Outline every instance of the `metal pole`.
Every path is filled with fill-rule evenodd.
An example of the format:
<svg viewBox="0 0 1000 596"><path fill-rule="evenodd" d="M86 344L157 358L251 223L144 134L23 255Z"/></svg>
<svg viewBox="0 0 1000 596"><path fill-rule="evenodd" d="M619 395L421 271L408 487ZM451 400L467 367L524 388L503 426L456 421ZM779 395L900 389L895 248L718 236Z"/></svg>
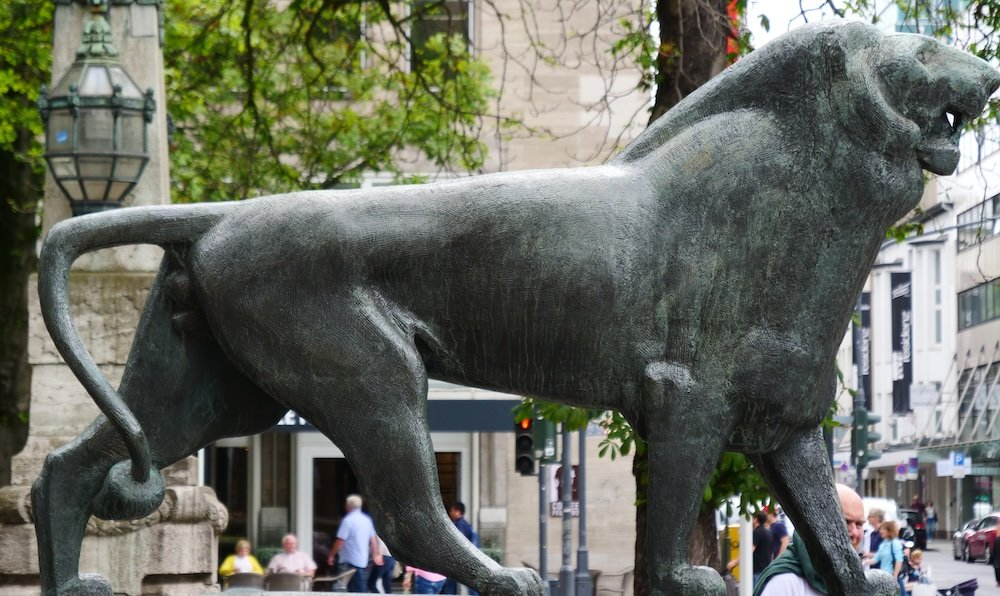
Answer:
<svg viewBox="0 0 1000 596"><path fill-rule="evenodd" d="M579 510L578 527L578 539L576 585L576 594L580 596L591 596L594 590L589 570L589 556L587 544L586 517L586 472L585 457L586 427L579 431L578 463L577 476Z"/></svg>
<svg viewBox="0 0 1000 596"><path fill-rule="evenodd" d="M562 461L562 515L562 564L559 575L559 596L575 596L574 572L571 559L572 555L572 523L571 516L572 494L572 470L570 458L570 432L564 423L562 429L563 448Z"/></svg>
<svg viewBox="0 0 1000 596"><path fill-rule="evenodd" d="M548 514L547 509L548 505L547 496L547 476L546 465L544 461L540 461L539 464L539 568L539 574L541 578L547 594L549 587L547 576L547 525Z"/></svg>
<svg viewBox="0 0 1000 596"><path fill-rule="evenodd" d="M963 478L956 478L956 500L957 498L956 506L957 518L956 528L960 528L964 518L963 515L963 501L962 486Z"/></svg>
<svg viewBox="0 0 1000 596"><path fill-rule="evenodd" d="M855 426L854 421L857 412L865 407L866 401L863 378L864 366L862 349L863 335L863 329L859 328L854 334L853 350L855 354L856 366L856 380L857 386L853 401L852 416L852 433L851 450L856 450L858 446L854 444L853 435ZM863 497L864 495L863 484L863 471L864 467L862 465L856 465L856 489L858 494ZM856 460L860 464L860 453L853 453L852 460ZM858 312L860 312L860 301L859 303Z"/></svg>
<svg viewBox="0 0 1000 596"><path fill-rule="evenodd" d="M753 530L751 521L747 518L741 515L740 517L739 544L739 559L740 575L739 588L741 596L749 596L753 591L753 578L752 545L753 539L752 534Z"/></svg>

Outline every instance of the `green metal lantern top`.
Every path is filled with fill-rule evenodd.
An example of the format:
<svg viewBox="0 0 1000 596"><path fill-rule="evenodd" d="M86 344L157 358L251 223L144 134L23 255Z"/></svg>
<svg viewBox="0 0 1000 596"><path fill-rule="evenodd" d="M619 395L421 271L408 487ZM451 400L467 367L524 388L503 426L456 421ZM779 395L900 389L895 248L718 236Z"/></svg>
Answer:
<svg viewBox="0 0 1000 596"><path fill-rule="evenodd" d="M104 0L91 0L90 5L92 17L84 26L82 41L76 52L76 60L50 91L44 88L38 103L44 119L51 110L68 107L74 109L85 107L106 107L116 109L142 110L147 122L151 122L155 111L155 102L152 89L143 92L126 71L119 57L119 53L113 42L111 27L104 15L105 4Z"/></svg>
<svg viewBox="0 0 1000 596"><path fill-rule="evenodd" d="M113 58L118 56L118 52L113 43L111 27L105 18L103 2L92 4L92 12L93 16L85 25L81 44L76 51L77 58Z"/></svg>

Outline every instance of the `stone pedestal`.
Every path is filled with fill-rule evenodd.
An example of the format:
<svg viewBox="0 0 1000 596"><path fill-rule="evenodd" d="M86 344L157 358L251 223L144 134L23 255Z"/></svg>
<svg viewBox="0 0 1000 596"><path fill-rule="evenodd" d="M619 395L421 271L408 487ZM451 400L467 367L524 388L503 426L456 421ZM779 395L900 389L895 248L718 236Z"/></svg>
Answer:
<svg viewBox="0 0 1000 596"><path fill-rule="evenodd" d="M217 538L228 522L227 512L210 488L197 486L197 461L192 456L163 471L168 488L164 502L154 514L138 520L113 522L90 518L80 563L82 573L99 573L111 581L116 593L135 595L169 595L200 594L216 588ZM13 460L12 486L0 488L0 594L39 595L37 549L31 512L30 488L49 452L72 439L99 414L96 406L57 354L42 321L37 296L33 291L29 306L30 322L29 358L33 368L29 439L25 448ZM153 274L136 272L77 272L70 277L74 321L86 345L113 384L119 381Z"/></svg>

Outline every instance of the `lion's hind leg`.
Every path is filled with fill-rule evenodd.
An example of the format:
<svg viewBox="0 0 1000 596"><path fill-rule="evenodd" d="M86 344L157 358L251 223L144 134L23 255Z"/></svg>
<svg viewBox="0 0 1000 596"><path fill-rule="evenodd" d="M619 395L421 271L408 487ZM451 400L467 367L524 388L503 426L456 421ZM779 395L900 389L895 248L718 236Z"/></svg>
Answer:
<svg viewBox="0 0 1000 596"><path fill-rule="evenodd" d="M266 367L252 373L268 379L270 390L339 446L358 478L377 530L398 560L442 573L487 595L533 596L542 594L541 578L529 570L504 569L480 552L458 531L446 513L439 488L434 450L426 422L427 375L413 339L383 301L358 290L334 304L304 304L296 315L306 321L324 320L324 326L278 325L280 313L256 313L258 328L281 333L281 339L267 337L248 352L243 367L252 367L269 357L268 366L282 369L282 375L271 375ZM275 341L284 348L277 363L272 352L263 352Z"/></svg>
<svg viewBox="0 0 1000 596"><path fill-rule="evenodd" d="M236 370L207 330L199 330L190 321L179 327L178 308L167 299L164 287L167 275L164 270L155 282L143 312L118 392L140 423L147 437L153 462L159 468L184 458L219 437L259 432L273 425L286 411ZM104 488L111 467L129 458L123 440L103 415L74 440L49 455L32 490L42 587L45 594L111 594L111 587L99 576L78 577L79 559L87 522L91 514L118 519L144 515L144 511L159 505L159 497L138 506L135 494L114 494Z"/></svg>

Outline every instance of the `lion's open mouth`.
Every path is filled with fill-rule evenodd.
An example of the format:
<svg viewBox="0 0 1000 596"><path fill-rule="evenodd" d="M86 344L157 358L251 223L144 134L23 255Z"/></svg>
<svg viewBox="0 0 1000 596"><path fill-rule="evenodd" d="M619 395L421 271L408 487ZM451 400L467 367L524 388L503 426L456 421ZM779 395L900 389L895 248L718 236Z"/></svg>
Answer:
<svg viewBox="0 0 1000 596"><path fill-rule="evenodd" d="M959 143L964 125L970 117L961 110L954 107L946 107L930 125L917 149L918 161L923 168L938 175L947 175L952 173L958 165L959 157Z"/></svg>

